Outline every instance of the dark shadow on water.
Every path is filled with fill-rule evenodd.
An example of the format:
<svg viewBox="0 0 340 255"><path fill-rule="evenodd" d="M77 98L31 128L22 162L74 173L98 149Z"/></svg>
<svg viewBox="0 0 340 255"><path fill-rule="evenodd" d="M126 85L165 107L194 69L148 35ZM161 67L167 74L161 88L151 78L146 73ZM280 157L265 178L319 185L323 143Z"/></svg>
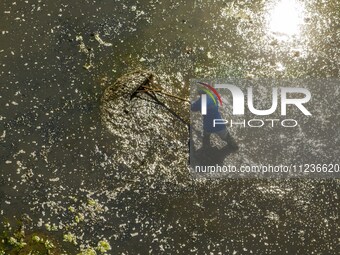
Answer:
<svg viewBox="0 0 340 255"><path fill-rule="evenodd" d="M207 166L219 164L217 165L223 165L224 162L227 157L231 154L235 152L235 149L227 145L221 148L206 146L200 148L196 150L192 150L191 157L191 165Z"/></svg>

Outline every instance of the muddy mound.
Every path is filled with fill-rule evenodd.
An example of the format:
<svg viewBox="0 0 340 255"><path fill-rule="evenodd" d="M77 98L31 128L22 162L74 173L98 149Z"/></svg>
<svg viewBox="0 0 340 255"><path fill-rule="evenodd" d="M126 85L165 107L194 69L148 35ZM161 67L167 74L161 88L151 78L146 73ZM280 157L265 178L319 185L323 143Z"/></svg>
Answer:
<svg viewBox="0 0 340 255"><path fill-rule="evenodd" d="M117 153L114 160L116 164L122 165L140 172L145 172L149 176L156 176L168 179L174 179L178 180L188 177L188 124L184 117L185 107L189 107L186 103L176 98L176 95L171 96L172 91L166 90L172 86L166 86L166 82L159 79L156 75L148 71L138 70L129 73L123 76L105 90L102 99L101 108L102 120L104 124L113 135L111 139L117 149Z"/></svg>

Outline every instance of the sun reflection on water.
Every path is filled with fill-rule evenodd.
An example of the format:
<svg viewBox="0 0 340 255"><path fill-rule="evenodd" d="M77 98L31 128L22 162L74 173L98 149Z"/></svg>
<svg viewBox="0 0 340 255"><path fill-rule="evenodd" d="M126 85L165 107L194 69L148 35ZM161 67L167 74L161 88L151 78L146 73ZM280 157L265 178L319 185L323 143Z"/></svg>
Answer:
<svg viewBox="0 0 340 255"><path fill-rule="evenodd" d="M272 35L279 39L286 41L293 37L299 36L301 32L301 27L304 23L305 15L305 7L303 3L298 0L282 0L270 4L267 19L268 32Z"/></svg>

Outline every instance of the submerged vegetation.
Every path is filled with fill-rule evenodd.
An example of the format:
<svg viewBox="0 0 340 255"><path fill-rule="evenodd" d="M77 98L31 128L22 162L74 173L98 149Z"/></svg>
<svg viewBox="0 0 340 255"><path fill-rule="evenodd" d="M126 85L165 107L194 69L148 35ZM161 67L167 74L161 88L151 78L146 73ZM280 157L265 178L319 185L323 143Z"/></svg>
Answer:
<svg viewBox="0 0 340 255"><path fill-rule="evenodd" d="M26 221L18 221L14 227L6 220L2 225L3 229L4 229L0 237L0 255L68 255L63 250L63 243L61 243L57 234L47 233L44 231L26 231ZM70 243L76 247L80 252L76 255L95 255L100 254L104 255L113 248L106 239L100 240L96 247L83 247L83 245L78 246L77 239L78 237L74 234L69 232L63 235L63 242L66 243Z"/></svg>
<svg viewBox="0 0 340 255"><path fill-rule="evenodd" d="M25 221L18 221L17 225L13 228L8 221L3 223L4 230L1 235L0 252L1 255L46 255L58 255L62 254L58 243L55 238L43 232L36 232L30 233L25 230Z"/></svg>

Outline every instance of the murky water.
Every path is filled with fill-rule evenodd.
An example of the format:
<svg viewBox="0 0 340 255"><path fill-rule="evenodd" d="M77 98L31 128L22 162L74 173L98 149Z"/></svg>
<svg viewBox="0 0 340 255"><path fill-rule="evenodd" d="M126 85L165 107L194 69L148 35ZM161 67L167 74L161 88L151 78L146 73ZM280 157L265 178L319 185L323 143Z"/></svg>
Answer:
<svg viewBox="0 0 340 255"><path fill-rule="evenodd" d="M339 185L337 181L283 180L262 181L252 180L229 180L176 183L167 179L153 178L114 160L120 154L111 133L102 125L100 114L100 101L104 89L129 70L137 68L149 69L171 82L173 92L184 97L188 95L189 79L206 77L275 78L327 77L340 78L340 12L340 2L335 0L317 1L280 0L276 1L115 1L36 1L3 1L0 10L0 67L1 85L0 135L1 165L0 188L1 216L10 220L25 213L32 217L31 230L43 230L45 223L56 224L60 230L51 233L62 243L67 254L75 254L79 247L62 242L63 235L69 231L77 235L79 244L95 246L99 240L106 238L112 246L111 254L248 254L336 254L338 239L338 201ZM75 214L69 210L70 205L84 215L84 221L71 227ZM183 117L190 111L183 105Z"/></svg>

